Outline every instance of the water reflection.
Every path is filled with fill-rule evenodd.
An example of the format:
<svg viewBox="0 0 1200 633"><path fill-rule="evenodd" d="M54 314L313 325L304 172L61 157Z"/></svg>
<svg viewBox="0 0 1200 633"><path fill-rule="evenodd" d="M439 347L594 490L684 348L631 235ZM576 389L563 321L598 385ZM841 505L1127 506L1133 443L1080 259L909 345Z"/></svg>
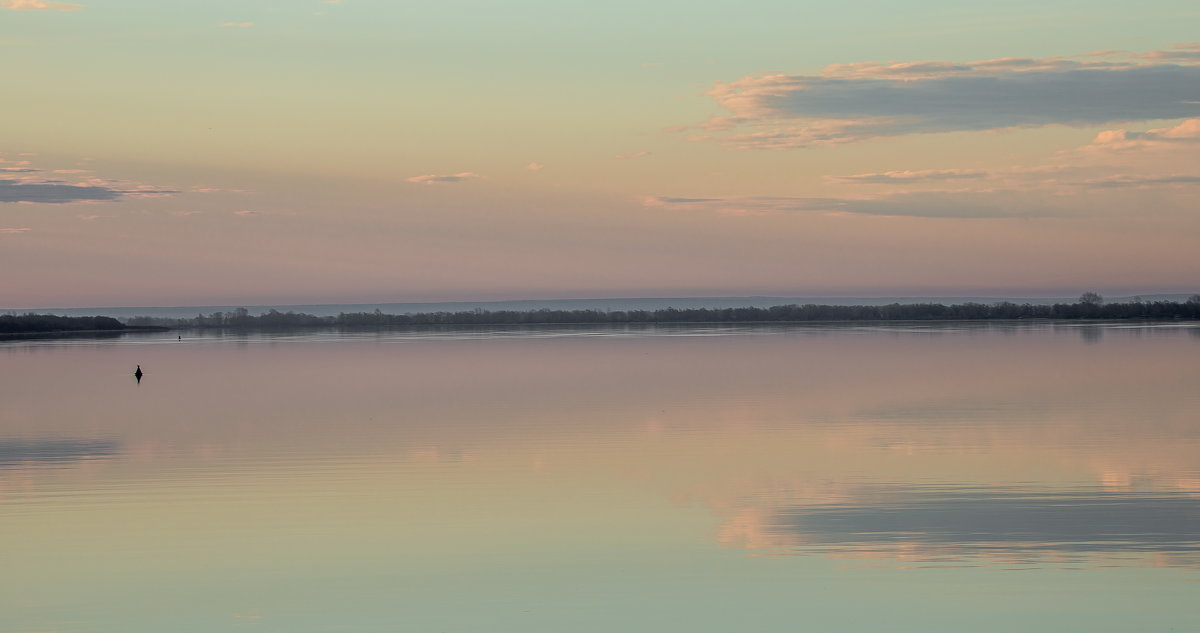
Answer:
<svg viewBox="0 0 1200 633"><path fill-rule="evenodd" d="M12 439L0 439L0 468L9 468L34 465L69 465L76 462L115 457L121 448L117 441L102 439L69 439L55 438L43 439L39 438L31 439L18 438Z"/></svg>
<svg viewBox="0 0 1200 633"><path fill-rule="evenodd" d="M730 543L739 540L754 548L777 553L814 553L926 561L994 561L1035 565L1054 561L1109 562L1122 558L1132 564L1197 566L1200 559L1200 495L1161 492L1125 493L1094 489L1055 491L987 486L975 488L934 488L866 487L842 502L780 508L758 522L741 521L741 534L733 527L722 536Z"/></svg>
<svg viewBox="0 0 1200 633"><path fill-rule="evenodd" d="M1079 332L1083 340L1087 343L1097 343L1102 340L1104 328L1096 325L1086 325L1079 328Z"/></svg>
<svg viewBox="0 0 1200 633"><path fill-rule="evenodd" d="M762 630L780 630L824 611L821 630L892 630L893 618L957 609L982 595L1011 595L1065 615L1058 628L1031 621L1030 630L1120 630L1131 593L1177 623L1198 624L1193 600L1177 588L1200 571L1200 390L1196 389L1197 328L1186 324L1106 325L1092 343L1071 324L907 324L898 326L603 328L222 334L0 344L0 550L10 582L0 579L0 629L72 631L99 612L137 613L147 594L176 612L199 614L188 624L110 619L95 631L220 630L231 614L262 613L263 630L395 630L402 617L422 614L414 630L578 630L579 613L595 615L593 631L664 629L691 613L689 631L731 630L768 612ZM1062 567L1082 568L1090 590L1074 599L1060 592ZM843 625L865 597L893 604L874 621ZM463 603L506 611L506 626L468 618ZM912 585L893 569L930 566L954 567ZM64 604L85 604L64 623L43 616ZM154 372L140 387L128 377L137 362ZM972 611L954 631L992 622ZM374 622L350 626L324 614L333 612ZM93 596L113 578L126 579L103 597ZM1015 628L1001 617L992 630Z"/></svg>

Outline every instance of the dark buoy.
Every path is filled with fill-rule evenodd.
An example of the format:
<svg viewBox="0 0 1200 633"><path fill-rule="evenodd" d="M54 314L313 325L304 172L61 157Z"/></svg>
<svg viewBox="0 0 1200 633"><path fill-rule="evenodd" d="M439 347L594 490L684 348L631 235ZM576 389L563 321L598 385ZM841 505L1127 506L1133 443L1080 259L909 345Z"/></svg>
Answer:
<svg viewBox="0 0 1200 633"><path fill-rule="evenodd" d="M143 372L140 367L140 364L138 364L134 373L134 375L139 385L143 375Z"/></svg>

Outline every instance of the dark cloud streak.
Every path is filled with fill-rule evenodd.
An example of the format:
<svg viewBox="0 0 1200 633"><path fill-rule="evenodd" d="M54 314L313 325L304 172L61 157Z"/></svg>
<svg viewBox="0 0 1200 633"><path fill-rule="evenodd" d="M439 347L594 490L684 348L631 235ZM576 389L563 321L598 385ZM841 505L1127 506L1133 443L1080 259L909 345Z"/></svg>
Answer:
<svg viewBox="0 0 1200 633"><path fill-rule="evenodd" d="M14 180L0 179L0 202L20 202L54 204L61 204L94 201L112 201L127 195L170 195L180 192L172 190L146 190L138 189L130 190L90 185L73 185L57 183L31 183Z"/></svg>
<svg viewBox="0 0 1200 633"><path fill-rule="evenodd" d="M1133 55L1122 61L1075 62L1059 58L986 60L964 64L945 62L835 64L814 75L754 75L716 85L708 95L729 112L694 126L713 133L693 140L712 140L741 149L784 149L823 144L856 142L872 138L916 134L1026 128L1052 125L1089 126L1122 122L1190 118L1200 114L1200 52L1186 45L1178 49Z"/></svg>

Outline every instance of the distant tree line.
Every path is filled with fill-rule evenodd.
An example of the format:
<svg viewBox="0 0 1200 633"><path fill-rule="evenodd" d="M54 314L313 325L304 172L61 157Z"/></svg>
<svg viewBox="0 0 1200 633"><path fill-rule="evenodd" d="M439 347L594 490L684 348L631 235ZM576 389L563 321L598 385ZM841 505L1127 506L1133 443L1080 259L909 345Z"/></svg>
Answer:
<svg viewBox="0 0 1200 633"><path fill-rule="evenodd" d="M22 315L0 315L0 334L54 332L87 331L113 331L126 329L126 325L114 318L101 316L89 316L71 317L29 313Z"/></svg>
<svg viewBox="0 0 1200 633"><path fill-rule="evenodd" d="M988 304L972 302L950 305L932 303L906 304L895 303L881 306L785 305L762 308L667 308L656 310L564 310L492 311L482 310L404 314L385 314L379 310L322 317L309 314L271 310L258 316L251 316L245 308L182 319L135 317L127 321L130 326L162 326L186 328L273 329L316 327L341 327L356 328L437 325L513 325L570 324L789 322L1047 319L1200 319L1200 294L1184 302L1167 301L1106 303L1096 293L1085 293L1078 302L1041 305L1000 302Z"/></svg>

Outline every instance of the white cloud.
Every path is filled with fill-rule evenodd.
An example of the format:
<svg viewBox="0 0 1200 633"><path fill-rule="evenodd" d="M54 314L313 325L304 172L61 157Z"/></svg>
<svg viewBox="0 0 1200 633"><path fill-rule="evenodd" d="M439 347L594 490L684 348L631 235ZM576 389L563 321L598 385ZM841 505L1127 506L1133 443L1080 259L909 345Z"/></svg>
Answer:
<svg viewBox="0 0 1200 633"><path fill-rule="evenodd" d="M713 140L740 149L779 149L862 141L870 138L925 133L986 130L1053 125L1088 126L1119 122L1196 117L1200 109L1200 46L1188 44L1170 50L1136 54L1107 53L1081 60L1064 58L1005 58L963 63L937 61L830 65L817 75L756 75L717 85L708 93L727 113L690 127L711 133L695 140Z"/></svg>
<svg viewBox="0 0 1200 633"><path fill-rule="evenodd" d="M405 180L410 182L429 185L441 183L453 183L462 182L467 180L476 179L482 177L477 174L470 172L463 172L451 175L440 175L430 174L412 177Z"/></svg>

